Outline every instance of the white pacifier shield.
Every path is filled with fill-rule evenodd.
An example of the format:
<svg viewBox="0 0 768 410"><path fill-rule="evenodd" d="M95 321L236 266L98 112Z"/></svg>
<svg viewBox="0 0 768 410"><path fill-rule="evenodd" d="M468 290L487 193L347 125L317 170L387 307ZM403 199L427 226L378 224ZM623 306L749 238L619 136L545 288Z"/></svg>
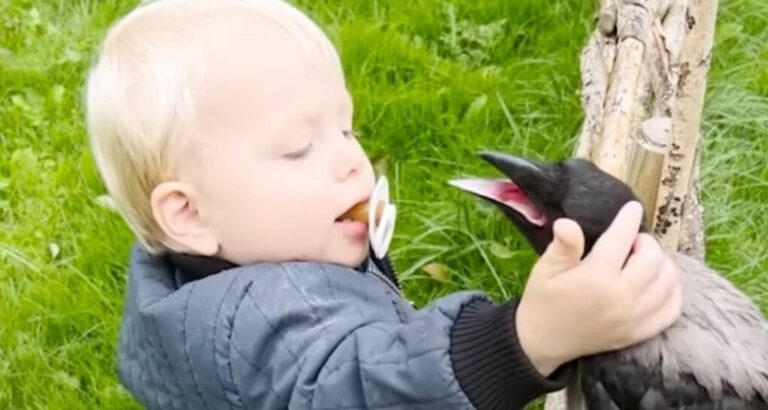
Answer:
<svg viewBox="0 0 768 410"><path fill-rule="evenodd" d="M396 212L395 206L389 203L389 190L388 181L385 176L381 176L378 180L370 199L368 212L369 228L369 236L374 253L377 258L383 258L386 254L393 235ZM376 213L382 201L384 206L381 218L378 224L376 222Z"/></svg>

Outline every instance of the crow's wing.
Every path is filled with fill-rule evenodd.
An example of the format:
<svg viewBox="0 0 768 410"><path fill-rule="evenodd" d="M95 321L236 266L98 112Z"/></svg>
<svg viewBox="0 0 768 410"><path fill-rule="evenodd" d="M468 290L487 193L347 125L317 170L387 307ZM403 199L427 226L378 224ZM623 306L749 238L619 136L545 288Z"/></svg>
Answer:
<svg viewBox="0 0 768 410"><path fill-rule="evenodd" d="M581 385L588 410L768 410L768 402L755 398L746 400L740 397L727 385L719 398L712 398L706 389L697 383L691 374L680 374L678 381L664 380L659 369L648 369L629 359L613 353L607 353L582 359Z"/></svg>

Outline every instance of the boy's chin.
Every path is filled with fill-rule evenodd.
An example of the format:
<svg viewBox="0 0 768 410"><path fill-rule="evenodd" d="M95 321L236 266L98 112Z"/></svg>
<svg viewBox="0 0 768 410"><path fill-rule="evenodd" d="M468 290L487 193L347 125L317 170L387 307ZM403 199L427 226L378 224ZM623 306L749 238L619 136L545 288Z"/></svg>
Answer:
<svg viewBox="0 0 768 410"><path fill-rule="evenodd" d="M332 258L331 262L350 267L356 267L361 265L365 261L369 254L368 249L369 249L367 240L363 243L345 246L341 249L337 249Z"/></svg>

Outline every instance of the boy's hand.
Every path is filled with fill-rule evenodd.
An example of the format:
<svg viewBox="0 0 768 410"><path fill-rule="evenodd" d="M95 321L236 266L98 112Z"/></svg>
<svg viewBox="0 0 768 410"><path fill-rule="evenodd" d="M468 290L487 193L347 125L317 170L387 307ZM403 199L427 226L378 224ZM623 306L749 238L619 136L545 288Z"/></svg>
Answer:
<svg viewBox="0 0 768 410"><path fill-rule="evenodd" d="M624 206L611 225L595 244L591 252L582 260L584 240L580 227L573 220L561 219L553 223L554 239L532 270L516 313L516 327L521 347L540 373L547 376L563 363L582 356L622 348L654 336L673 323L681 313L681 289L677 269L671 260L662 250L654 238L647 234L637 234L643 212L639 203L634 202ZM631 249L633 251L622 270L623 265Z"/></svg>

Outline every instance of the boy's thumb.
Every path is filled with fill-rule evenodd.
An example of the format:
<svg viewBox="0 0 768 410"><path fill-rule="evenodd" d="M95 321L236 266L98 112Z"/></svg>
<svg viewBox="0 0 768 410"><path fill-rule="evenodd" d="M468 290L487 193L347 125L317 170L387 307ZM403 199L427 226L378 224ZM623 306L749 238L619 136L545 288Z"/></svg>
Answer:
<svg viewBox="0 0 768 410"><path fill-rule="evenodd" d="M547 276L554 276L577 265L580 261L584 251L584 239L582 231L579 225L575 221L568 219L562 218L555 221L553 225L553 240L549 245L537 263L537 270Z"/></svg>

